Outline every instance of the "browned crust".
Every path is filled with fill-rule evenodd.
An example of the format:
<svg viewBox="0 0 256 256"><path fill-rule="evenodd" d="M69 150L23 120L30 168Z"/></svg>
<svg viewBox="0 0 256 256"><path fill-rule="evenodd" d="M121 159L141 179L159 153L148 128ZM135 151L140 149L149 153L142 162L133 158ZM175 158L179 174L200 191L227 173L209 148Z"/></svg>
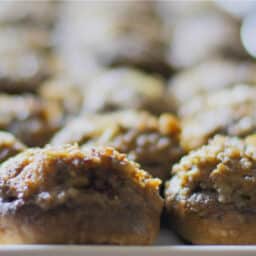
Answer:
<svg viewBox="0 0 256 256"><path fill-rule="evenodd" d="M256 244L256 227L255 214L243 213L232 211L222 213L218 216L212 216L210 215L202 217L196 213L183 214L178 211L170 211L168 217L172 227L182 238L194 244L206 244L231 245L245 245Z"/></svg>
<svg viewBox="0 0 256 256"><path fill-rule="evenodd" d="M127 208L124 203L111 208L105 209L91 200L82 206L75 208L68 208L60 207L46 211L34 206L26 206L21 208L13 215L0 216L0 244L105 244L128 245L145 245L152 244L159 232L160 220L159 215L147 209L137 208Z"/></svg>

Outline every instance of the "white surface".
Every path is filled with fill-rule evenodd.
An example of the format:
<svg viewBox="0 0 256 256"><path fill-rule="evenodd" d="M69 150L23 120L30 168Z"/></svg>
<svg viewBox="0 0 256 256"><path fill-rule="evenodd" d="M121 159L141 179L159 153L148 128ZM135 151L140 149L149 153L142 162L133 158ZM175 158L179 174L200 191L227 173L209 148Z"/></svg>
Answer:
<svg viewBox="0 0 256 256"><path fill-rule="evenodd" d="M0 256L189 256L210 256L214 255L223 256L247 256L256 255L256 246L203 246L183 245L169 230L162 230L156 245L152 246L140 246L136 247L132 246L86 246L64 245L22 245L4 246L0 246Z"/></svg>

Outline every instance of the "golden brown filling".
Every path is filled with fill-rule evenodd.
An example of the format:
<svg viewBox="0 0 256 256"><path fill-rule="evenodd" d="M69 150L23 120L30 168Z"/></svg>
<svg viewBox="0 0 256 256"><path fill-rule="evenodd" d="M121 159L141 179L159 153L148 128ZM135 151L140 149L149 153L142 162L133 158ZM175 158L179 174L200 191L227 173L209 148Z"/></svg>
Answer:
<svg viewBox="0 0 256 256"><path fill-rule="evenodd" d="M203 213L208 211L217 210L221 204L222 209L227 208L252 211L256 210L255 206L256 200L256 164L255 145L247 143L237 138L233 138L216 136L210 143L182 158L179 164L175 165L173 169L173 177L167 185L166 195L169 202L173 202L174 206L176 201L184 202L185 207L191 210Z"/></svg>
<svg viewBox="0 0 256 256"><path fill-rule="evenodd" d="M140 163L151 165L164 163L168 161L171 156L175 159L179 157L181 150L180 148L175 148L174 146L176 142L170 138L166 136L164 136L153 130L153 131L147 130L149 131L140 132L135 130L132 130L121 133L111 140L109 144L120 151L128 154L129 158Z"/></svg>
<svg viewBox="0 0 256 256"><path fill-rule="evenodd" d="M24 145L12 135L6 132L0 132L0 162L2 162L11 157L14 156L23 151L26 149L26 146Z"/></svg>
<svg viewBox="0 0 256 256"><path fill-rule="evenodd" d="M177 161L184 153L179 141L180 129L178 120L170 114L164 114L157 118L147 113L143 112L124 111L113 114L103 115L98 115L93 117L81 118L67 126L53 138L52 143L56 145L66 143L72 143L76 142L84 148L99 145L111 146L119 151L128 155L128 158L141 164L142 168L148 171L155 176L165 179L168 175L168 171L173 163ZM151 171L152 167L158 169L156 173Z"/></svg>
<svg viewBox="0 0 256 256"><path fill-rule="evenodd" d="M134 192L130 194L129 190L136 191L146 198L150 197L161 202L158 193L158 189L160 182L158 179L152 179L146 172L139 170L136 164L127 160L124 156L109 148L98 150L91 149L85 153L75 146L64 146L62 147L47 147L44 149L30 149L7 161L0 167L0 192L2 203L13 203L9 205L18 207L24 204L35 204L45 209L53 208L59 205L68 204L78 204L98 194L103 198L107 197L111 200L125 199L125 196L134 195Z"/></svg>

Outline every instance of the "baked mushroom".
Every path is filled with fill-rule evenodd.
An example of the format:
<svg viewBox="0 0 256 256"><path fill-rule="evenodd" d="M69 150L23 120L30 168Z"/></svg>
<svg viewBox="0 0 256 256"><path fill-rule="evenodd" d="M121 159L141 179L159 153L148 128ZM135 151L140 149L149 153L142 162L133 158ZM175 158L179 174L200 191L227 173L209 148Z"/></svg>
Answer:
<svg viewBox="0 0 256 256"><path fill-rule="evenodd" d="M53 77L44 82L40 87L38 93L41 97L42 98L57 103L68 117L77 114L80 110L83 100L83 96L82 92L78 86L69 78L66 78L63 74L63 76L59 75L61 76Z"/></svg>
<svg viewBox="0 0 256 256"><path fill-rule="evenodd" d="M101 145L111 146L123 153L127 154L128 158L139 163L142 167L155 177L158 177L164 180L169 176L168 169L183 155L183 150L180 144L180 125L178 120L173 116L169 114L163 114L158 118L146 112L123 111L109 114L88 115L78 118L69 123L52 138L51 143L55 145L70 143L77 143L85 148L97 145Z"/></svg>
<svg viewBox="0 0 256 256"><path fill-rule="evenodd" d="M219 134L243 137L255 132L256 128L256 115L255 108L256 86L238 85L232 88L228 88L206 96L195 97L195 99L188 103L182 106L181 111L182 109L181 115L183 115L182 122L182 131L181 140L184 147L188 150L196 148L207 143L207 141L215 135Z"/></svg>
<svg viewBox="0 0 256 256"><path fill-rule="evenodd" d="M165 195L168 218L175 231L184 239L195 244L256 244L255 214L256 192L256 174L255 172L256 160L255 154L256 150L255 144L245 142L244 140L233 137L216 136L209 144L189 153L187 156L183 157L179 163L174 166L172 172L173 176L166 184Z"/></svg>
<svg viewBox="0 0 256 256"><path fill-rule="evenodd" d="M81 63L84 67L84 74L89 65L86 59L90 59L97 64L107 67L112 66L133 66L149 72L154 72L169 75L170 69L165 59L165 49L166 51L165 37L161 22L158 17L153 4L151 1L138 1L134 2L128 1L124 2L108 1L106 2L67 2L63 7L62 17L57 28L57 36L59 44L60 55L67 61L67 65L72 66L77 62ZM81 31L86 31L86 33L81 33Z"/></svg>
<svg viewBox="0 0 256 256"><path fill-rule="evenodd" d="M8 0L10 1L5 1L1 3L0 8L0 25L10 24L18 26L22 24L22 25L26 25L47 26L51 26L54 20L56 13L56 4L54 1L48 0L36 2L32 1L24 1Z"/></svg>
<svg viewBox="0 0 256 256"><path fill-rule="evenodd" d="M53 135L60 127L62 123L62 117L63 119L62 111L59 106L53 102L49 102L40 98L36 96L27 94L25 95L14 95L0 94L0 129L11 132L19 139L24 143L29 146L41 146L47 143Z"/></svg>
<svg viewBox="0 0 256 256"><path fill-rule="evenodd" d="M216 58L204 62L194 67L185 70L178 73L171 78L169 82L169 91L172 96L176 99L176 101L181 108L185 105L195 97L197 96L210 94L223 89L234 86L236 84L241 83L256 84L256 64L252 62L246 61L239 61L228 59L220 58Z"/></svg>
<svg viewBox="0 0 256 256"><path fill-rule="evenodd" d="M142 109L157 114L164 112L174 111L175 105L173 101L166 91L164 81L159 77L147 74L135 69L129 68L116 68L103 73L92 81L85 90L85 94L83 108L84 112L106 112L123 109Z"/></svg>
<svg viewBox="0 0 256 256"><path fill-rule="evenodd" d="M0 238L0 244L106 244L129 245L147 245L153 242L159 231L160 216L162 209L163 203L158 191L160 181L153 178L145 172L139 169L135 163L128 161L124 155L117 152L110 148L92 149L84 153L76 146L63 146L61 147L51 147L30 149L7 161L0 166L0 221L1 225Z"/></svg>
<svg viewBox="0 0 256 256"><path fill-rule="evenodd" d="M26 92L35 92L43 80L50 76L51 72L49 64L50 64L50 53L49 51L51 46L49 30L44 29L31 26L6 26L0 28L0 35L1 39L0 46L0 92L14 93L16 94Z"/></svg>

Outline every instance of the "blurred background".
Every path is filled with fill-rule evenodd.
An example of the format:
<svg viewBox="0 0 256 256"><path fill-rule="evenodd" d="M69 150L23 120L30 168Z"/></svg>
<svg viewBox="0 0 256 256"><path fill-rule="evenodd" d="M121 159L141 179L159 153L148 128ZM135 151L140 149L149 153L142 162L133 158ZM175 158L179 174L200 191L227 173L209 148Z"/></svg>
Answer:
<svg viewBox="0 0 256 256"><path fill-rule="evenodd" d="M187 69L204 62L223 57L229 60L252 60L256 55L256 0L180 1L60 1L48 0L40 1L1 0L0 5L0 22L1 26L0 35L0 77L5 91L18 91L13 84L20 77L24 85L17 85L19 91L36 91L41 83L50 77L68 77L83 86L87 84L91 79L107 69L118 66L132 66L151 73L155 73L167 78L182 70Z"/></svg>

